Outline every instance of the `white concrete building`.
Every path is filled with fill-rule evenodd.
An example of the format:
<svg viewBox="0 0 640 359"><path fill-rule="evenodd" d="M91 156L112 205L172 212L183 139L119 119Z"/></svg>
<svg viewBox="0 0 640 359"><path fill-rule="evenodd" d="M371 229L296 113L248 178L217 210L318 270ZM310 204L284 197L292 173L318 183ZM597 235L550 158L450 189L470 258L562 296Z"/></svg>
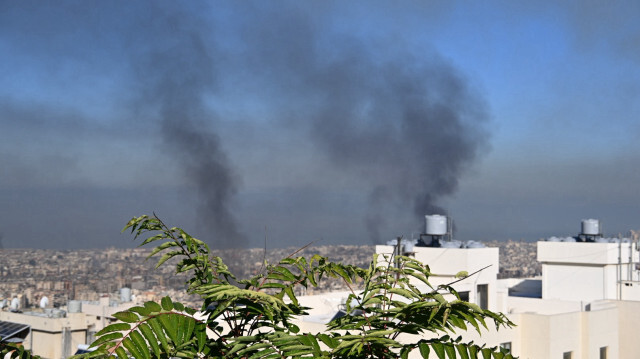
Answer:
<svg viewBox="0 0 640 359"><path fill-rule="evenodd" d="M498 280L498 248L458 248L414 247L415 258L429 265L434 276L429 279L435 285L452 281L457 273L463 270L471 273L486 268L478 273L452 286L470 301L493 311L505 313L517 326L513 328L486 331L480 336L473 330L461 334L465 340L495 346L500 345L509 347L514 355L524 359L609 359L613 358L628 359L640 358L640 343L637 339L636 329L640 319L640 282L638 278L638 249L636 244L625 240L614 243L554 241L538 242L538 259L542 264L542 278ZM303 330L322 330L322 323L326 323L337 310L340 302L347 297L349 293L330 293L300 298L304 304L314 308L310 316L301 323ZM376 253L393 253L394 246L376 246Z"/></svg>
<svg viewBox="0 0 640 359"><path fill-rule="evenodd" d="M614 300L640 300L640 286L633 284L638 282L638 272L634 266L638 261L638 250L631 241L620 240L616 243L606 242L538 242L538 259L542 264L542 299L558 299L588 302L607 299Z"/></svg>
<svg viewBox="0 0 640 359"><path fill-rule="evenodd" d="M413 247L412 255L421 262L429 265L433 274L429 282L434 286L452 282L456 280L456 276L461 270L470 273L480 271L470 278L457 283L454 287L458 292L463 300L476 303L484 309L496 310L497 306L497 297L494 293L497 289L497 276L499 269L499 248L475 248L471 249L463 248L417 247ZM391 255L394 251L394 247L389 245L376 245L376 253ZM421 283L417 281L413 284L427 288Z"/></svg>
<svg viewBox="0 0 640 359"><path fill-rule="evenodd" d="M95 317L89 316L82 313L68 313L58 310L46 312L29 312L21 313L6 311L0 311L0 320L9 322L26 324L31 327L31 331L24 341L23 346L45 359L51 359L66 358L76 352L78 345L86 343L88 328L95 325Z"/></svg>
<svg viewBox="0 0 640 359"><path fill-rule="evenodd" d="M0 311L0 320L15 323L20 323L30 326L30 331L23 342L24 347L45 359L63 359L75 354L79 346L91 343L95 340L95 333L117 320L113 315L137 304L131 300L130 291L120 291L127 294L119 300L111 300L109 296L102 296L99 301L70 301L66 310L47 308L42 310L22 312Z"/></svg>

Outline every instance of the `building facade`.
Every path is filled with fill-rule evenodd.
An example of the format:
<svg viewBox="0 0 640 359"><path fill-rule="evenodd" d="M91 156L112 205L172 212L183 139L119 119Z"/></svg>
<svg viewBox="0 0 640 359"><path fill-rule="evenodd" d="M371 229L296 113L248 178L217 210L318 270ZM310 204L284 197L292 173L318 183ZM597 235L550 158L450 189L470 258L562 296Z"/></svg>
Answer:
<svg viewBox="0 0 640 359"><path fill-rule="evenodd" d="M433 286L454 282L459 271L478 272L452 285L465 299L489 310L505 313L516 325L512 328L488 329L480 335L472 329L466 332L457 332L466 341L510 348L513 355L525 359L633 359L640 358L640 349L635 330L640 320L640 283L637 276L638 250L635 243L542 242L538 243L538 260L542 262L543 274L542 278L514 279L498 279L498 248L462 248L414 247L411 255L430 266L433 276L429 279ZM299 298L301 302L313 308L310 316L301 320L301 330L321 331L350 293L336 292ZM376 253L390 255L394 253L394 246L376 246Z"/></svg>

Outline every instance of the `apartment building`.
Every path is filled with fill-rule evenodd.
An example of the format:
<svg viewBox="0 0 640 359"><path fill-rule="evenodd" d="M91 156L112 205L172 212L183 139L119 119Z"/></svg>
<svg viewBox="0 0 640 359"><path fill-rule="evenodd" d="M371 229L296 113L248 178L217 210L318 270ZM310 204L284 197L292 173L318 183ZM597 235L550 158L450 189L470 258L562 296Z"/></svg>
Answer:
<svg viewBox="0 0 640 359"><path fill-rule="evenodd" d="M628 239L603 238L599 233L584 237L582 232L578 237L553 238L538 242L537 256L542 265L542 277L522 279L497 279L498 267L498 249L452 243L442 238L436 246L410 246L410 250L404 252L429 265L433 276L429 279L433 285L453 282L458 272L478 273L452 285L463 298L490 310L504 313L518 326L485 331L481 336L473 330L458 333L467 341L509 348L514 355L524 359L640 359L640 347L635 329L640 321L640 282L638 276L638 244ZM301 302L313 308L309 316L301 321L302 330L321 330L345 301L349 292L336 292L300 298ZM397 245L376 246L376 253L389 255L397 253Z"/></svg>

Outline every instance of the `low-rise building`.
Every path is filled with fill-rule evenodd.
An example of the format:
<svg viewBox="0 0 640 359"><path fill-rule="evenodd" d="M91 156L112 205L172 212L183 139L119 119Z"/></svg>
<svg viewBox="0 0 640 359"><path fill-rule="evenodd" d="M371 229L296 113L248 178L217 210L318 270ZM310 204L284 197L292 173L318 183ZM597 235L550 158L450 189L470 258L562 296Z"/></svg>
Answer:
<svg viewBox="0 0 640 359"><path fill-rule="evenodd" d="M458 332L466 341L510 348L513 355L525 359L575 359L640 358L640 353L635 330L640 320L640 284L637 265L639 260L637 243L626 239L609 239L596 236L588 239L571 237L538 242L537 256L542 265L542 277L522 279L497 279L498 267L498 248L476 248L460 246L454 248L413 246L410 254L428 265L434 275L429 279L434 286L453 282L460 271L476 273L452 285L460 294L462 298L488 309L506 314L516 326L511 328L489 329L480 335L472 329L466 332ZM337 292L299 298L302 303L314 308L308 318L303 318L301 325L304 330L320 331L350 294ZM392 246L376 246L376 253L391 255L397 250ZM425 291L431 289L423 285Z"/></svg>
<svg viewBox="0 0 640 359"><path fill-rule="evenodd" d="M95 318L82 313L67 313L61 310L49 310L51 311L33 312L26 312L22 313L7 311L0 311L0 320L27 325L32 329L23 342L23 346L45 359L52 359L65 358L75 353L77 346L81 344L85 344L87 340L88 328L95 324Z"/></svg>

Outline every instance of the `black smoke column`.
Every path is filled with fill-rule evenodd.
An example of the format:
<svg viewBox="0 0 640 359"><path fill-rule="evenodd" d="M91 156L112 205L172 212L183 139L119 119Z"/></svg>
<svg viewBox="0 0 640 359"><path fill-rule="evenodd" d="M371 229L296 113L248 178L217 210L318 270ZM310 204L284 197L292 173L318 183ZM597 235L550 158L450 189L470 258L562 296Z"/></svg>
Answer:
<svg viewBox="0 0 640 359"><path fill-rule="evenodd" d="M414 216L416 229L422 228L425 214L444 213L437 201L456 192L460 178L487 146L488 138L484 125L489 117L482 99L452 65L429 49L414 49L399 41L369 41L344 33L320 31L317 18L293 6L289 11L261 9L251 23L263 27L250 32L246 40L252 44L252 58L259 59L260 68L268 68L265 77L271 89L292 104L303 103L289 123L304 123L315 146L330 159L332 166L339 171L334 181L339 183L346 177L356 178L357 190L369 192L369 202L364 221L372 242L381 242L381 230L389 230L385 218L393 212ZM403 228L392 228L392 233Z"/></svg>
<svg viewBox="0 0 640 359"><path fill-rule="evenodd" d="M148 30L148 39L141 40L146 46L134 60L141 87L143 106L153 106L160 121L160 128L166 152L184 169L184 176L197 190L199 202L197 217L207 232L201 236L211 242L215 248L246 247L246 238L240 231L229 207L238 189L239 181L221 144L220 138L212 129L216 124L216 114L206 105L206 96L215 93L217 83L214 54L216 50L204 37L205 27L196 16L185 16L179 12L168 14L159 9L150 20L152 30Z"/></svg>

